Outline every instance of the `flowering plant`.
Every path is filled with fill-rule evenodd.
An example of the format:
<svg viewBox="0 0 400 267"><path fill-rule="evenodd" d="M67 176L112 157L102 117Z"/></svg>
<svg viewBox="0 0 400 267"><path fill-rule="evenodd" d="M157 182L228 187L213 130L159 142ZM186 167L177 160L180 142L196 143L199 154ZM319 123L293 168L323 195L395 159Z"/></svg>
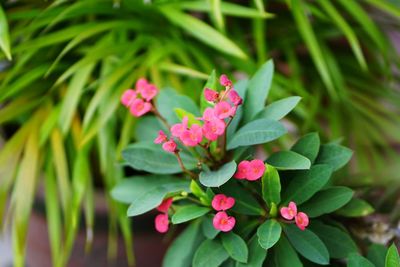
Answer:
<svg viewBox="0 0 400 267"><path fill-rule="evenodd" d="M370 214L373 210L364 200L353 198L353 191L345 186L332 186L331 175L347 163L353 154L350 150L336 143L320 145L319 134L313 133L303 136L288 150L276 151L265 157L262 148L271 148L264 144L275 140L288 132L280 120L295 107L300 97L289 97L265 106L273 74L273 63L269 61L248 81L240 81L234 85L226 75L221 75L218 83L215 73L211 74L204 88L199 108L192 100L169 89L158 90L155 86L144 79L138 80L135 90L127 90L120 99L135 117L146 115L138 124L138 142L131 145L123 151L123 157L127 165L150 174L137 176L121 181L111 193L114 198L130 205L127 212L128 216L136 216L155 209L159 212L155 219L155 229L161 233L167 232L172 224L191 223L174 241L165 256L163 265L168 267L181 266L262 266L266 258L277 266L302 266L302 261L325 265L337 259L353 258L364 259L357 254L357 247L347 230L335 219L339 216L355 217Z"/></svg>

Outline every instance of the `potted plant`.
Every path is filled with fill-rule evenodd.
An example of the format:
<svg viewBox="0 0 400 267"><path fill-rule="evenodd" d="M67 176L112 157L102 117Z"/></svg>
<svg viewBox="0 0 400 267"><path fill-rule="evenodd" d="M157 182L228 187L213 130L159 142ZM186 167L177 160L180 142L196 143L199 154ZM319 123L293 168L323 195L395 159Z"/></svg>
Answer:
<svg viewBox="0 0 400 267"><path fill-rule="evenodd" d="M167 267L186 266L264 266L265 261L277 266L303 266L311 262L320 266L347 261L349 266L366 266L371 263L361 255L357 245L343 223L342 217L366 216L374 209L365 201L354 196L354 192L348 187L334 185L331 179L332 174L346 164L352 156L352 151L336 143L321 144L317 133L311 133L302 137L288 150L272 149L270 143L288 132L280 120L295 107L300 98L286 98L265 106L273 74L273 62L268 60L249 81L240 81L234 85L226 75L221 75L218 86L215 71L207 81L199 107L190 99L171 90L158 91L157 87L144 79L137 81L135 90L126 90L120 99L133 116L140 117L146 114L153 114L142 121L149 130L145 140L131 144L122 153L125 164L149 174L131 177L120 182L112 191L112 196L118 201L129 204L127 216L136 216L156 209L158 213L154 220L154 228L161 233L167 233L171 226L187 223L187 228L173 241L166 254L162 264ZM386 266L397 266L399 259L396 247L392 246L388 251ZM263 146L274 150L264 159Z"/></svg>

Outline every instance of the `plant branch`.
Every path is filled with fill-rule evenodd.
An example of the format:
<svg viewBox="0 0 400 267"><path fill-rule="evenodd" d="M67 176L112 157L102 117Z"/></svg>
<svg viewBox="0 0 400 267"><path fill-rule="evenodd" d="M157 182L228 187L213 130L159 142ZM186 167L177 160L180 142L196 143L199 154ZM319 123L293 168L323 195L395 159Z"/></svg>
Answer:
<svg viewBox="0 0 400 267"><path fill-rule="evenodd" d="M174 153L178 160L178 162L183 172L189 175L192 179L196 179L197 177L197 175L193 172L187 169L184 165L181 157L179 153L180 152L176 152Z"/></svg>

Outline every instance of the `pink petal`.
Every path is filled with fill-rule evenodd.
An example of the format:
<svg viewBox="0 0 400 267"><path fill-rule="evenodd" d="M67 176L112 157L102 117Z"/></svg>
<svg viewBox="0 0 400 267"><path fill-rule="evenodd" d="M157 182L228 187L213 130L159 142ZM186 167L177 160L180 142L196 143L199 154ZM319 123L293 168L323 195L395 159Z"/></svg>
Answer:
<svg viewBox="0 0 400 267"><path fill-rule="evenodd" d="M299 212L296 216L295 218L296 224L300 229L304 231L305 229L309 224L309 220L308 216L304 213L303 212Z"/></svg>
<svg viewBox="0 0 400 267"><path fill-rule="evenodd" d="M152 107L151 103L145 102L141 99L135 99L132 103L130 107L130 113L136 117L139 117L145 114L150 111L151 111Z"/></svg>
<svg viewBox="0 0 400 267"><path fill-rule="evenodd" d="M222 211L220 211L214 216L213 221L213 225L215 229L220 230L224 232L228 232L228 231L232 230L235 225L236 221L234 217L230 216L228 216L226 212Z"/></svg>
<svg viewBox="0 0 400 267"><path fill-rule="evenodd" d="M230 89L228 96L230 100L233 104L237 106L237 105L241 105L243 101L243 100L236 91L232 89L231 91Z"/></svg>
<svg viewBox="0 0 400 267"><path fill-rule="evenodd" d="M204 96L207 101L213 102L217 100L219 96L218 92L215 91L211 89L207 88L205 88L204 92Z"/></svg>
<svg viewBox="0 0 400 267"><path fill-rule="evenodd" d="M280 213L283 218L287 220L291 220L295 217L294 216L290 211L290 209L286 207L282 207L280 210Z"/></svg>
<svg viewBox="0 0 400 267"><path fill-rule="evenodd" d="M156 216L155 221L155 227L158 232L163 233L167 232L169 227L169 223L168 216L167 214L160 214Z"/></svg>
<svg viewBox="0 0 400 267"><path fill-rule="evenodd" d="M202 119L205 121L212 121L216 119L217 119L215 115L215 112L213 108L209 107L204 110Z"/></svg>
<svg viewBox="0 0 400 267"><path fill-rule="evenodd" d="M142 93L141 92L143 89L144 88L148 85L148 81L144 78L139 78L141 79L138 79L135 85L135 87L138 91L138 92Z"/></svg>
<svg viewBox="0 0 400 267"><path fill-rule="evenodd" d="M177 146L177 144L172 140L165 142L162 146L163 150L165 150L165 151L173 153L176 152Z"/></svg>
<svg viewBox="0 0 400 267"><path fill-rule="evenodd" d="M157 207L157 210L164 213L167 213L173 201L173 200L172 196L171 198L167 198L163 200L161 204Z"/></svg>
<svg viewBox="0 0 400 267"><path fill-rule="evenodd" d="M121 97L121 102L125 107L129 107L136 98L136 92L134 90L130 89L129 89L125 91L124 92Z"/></svg>
<svg viewBox="0 0 400 267"><path fill-rule="evenodd" d="M214 111L216 117L220 119L224 119L229 117L233 115L237 111L229 103L225 101L222 101L217 104L216 105Z"/></svg>
<svg viewBox="0 0 400 267"><path fill-rule="evenodd" d="M163 131L161 130L160 130L158 135L155 139L154 142L155 144L159 144L163 143L167 141L167 137Z"/></svg>
<svg viewBox="0 0 400 267"><path fill-rule="evenodd" d="M237 170L233 177L237 179L246 179L247 177L247 170L249 166L250 162L246 160L241 162L238 165Z"/></svg>
<svg viewBox="0 0 400 267"><path fill-rule="evenodd" d="M227 232L231 231L234 227L236 222L235 218L233 216L229 216L227 220L227 223L220 226L220 230L223 232Z"/></svg>
<svg viewBox="0 0 400 267"><path fill-rule="evenodd" d="M143 98L147 101L149 101L155 97L158 94L158 90L156 86L152 84L148 84L147 86L143 87L142 91L141 89L141 94Z"/></svg>
<svg viewBox="0 0 400 267"><path fill-rule="evenodd" d="M265 171L265 166L264 162L258 159L257 159L250 161L249 166L247 169L247 180L252 181L254 181L262 177Z"/></svg>
<svg viewBox="0 0 400 267"><path fill-rule="evenodd" d="M232 83L229 79L225 74L222 74L220 77L220 84L223 86L231 86L232 84Z"/></svg>
<svg viewBox="0 0 400 267"><path fill-rule="evenodd" d="M233 207L235 203L235 199L232 197L227 197L226 195L222 194L219 194L215 195L211 203L213 208L218 211L222 211L227 210Z"/></svg>
<svg viewBox="0 0 400 267"><path fill-rule="evenodd" d="M294 216L297 214L297 206L295 202L291 201L288 206L291 211L293 212Z"/></svg>

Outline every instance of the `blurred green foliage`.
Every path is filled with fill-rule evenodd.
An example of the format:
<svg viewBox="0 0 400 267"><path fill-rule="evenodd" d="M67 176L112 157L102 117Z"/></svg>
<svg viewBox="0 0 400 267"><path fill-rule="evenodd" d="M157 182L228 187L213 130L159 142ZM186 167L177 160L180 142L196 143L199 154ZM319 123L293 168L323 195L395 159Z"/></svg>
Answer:
<svg viewBox="0 0 400 267"><path fill-rule="evenodd" d="M119 231L123 233L129 260L133 264L131 232L124 208L110 198L109 191L123 176L123 171L118 162L121 149L134 138L133 129L137 121L119 107L119 98L123 90L133 85L139 77L144 76L161 87L170 86L196 99L201 94L204 81L213 69L241 77L254 72L267 58L273 58L277 69L270 97L271 101L293 95L301 96L302 100L290 119L297 126L298 134L315 130L320 132L324 140L343 138L343 142L354 149L356 155L350 170L358 185L387 182L398 177L400 163L393 146L400 142L400 96L397 88L399 77L393 70L399 66L399 57L386 33L399 29L400 7L391 1L303 0L243 1L122 1L116 0L60 1L27 1L6 2L0 10L0 49L5 53L0 55L0 121L6 142L0 153L0 221L12 223L16 266L23 266L27 226L37 186L44 184L47 215L54 266L65 266L79 226L82 209L89 234L92 230L94 207L93 193L97 184L103 185L109 208L110 247L109 256L116 257L116 238ZM8 197L12 200L7 213L5 208ZM287 146L293 140L286 140L282 145ZM93 240L88 234L88 245Z"/></svg>

